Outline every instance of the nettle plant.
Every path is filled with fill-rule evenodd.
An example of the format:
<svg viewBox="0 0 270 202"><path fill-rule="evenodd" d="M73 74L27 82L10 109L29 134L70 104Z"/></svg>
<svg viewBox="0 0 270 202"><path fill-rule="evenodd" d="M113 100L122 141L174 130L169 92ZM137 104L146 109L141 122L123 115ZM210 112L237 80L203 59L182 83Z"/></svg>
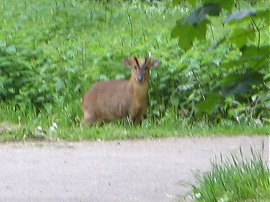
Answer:
<svg viewBox="0 0 270 202"><path fill-rule="evenodd" d="M226 118L235 120L239 122L262 124L266 122L270 122L269 118L270 112L270 84L269 61L269 1L259 1L220 1L203 0L199 2L192 0L173 0L175 6L183 6L188 7L188 15L183 17L177 21L171 33L173 38L177 39L182 52L181 63L177 68L181 76L180 82L171 96L171 104L179 108L181 113L184 117L206 117L212 120L218 120Z"/></svg>
<svg viewBox="0 0 270 202"><path fill-rule="evenodd" d="M74 120L82 115L80 107L82 96L93 83L100 81L129 78L129 70L121 65L123 58L132 55L141 56L147 51L151 51L154 57L162 61L159 70L151 72L151 82L148 118L176 118L182 118L193 121L207 117L208 120L215 121L226 118L240 121L263 123L269 121L270 106L269 57L269 34L268 1L256 1L254 5L246 1L209 1L204 0L197 3L193 0L188 1L174 0L175 8L170 7L172 1L154 1L150 4L144 1L122 1L101 3L86 1L46 1L40 0L26 3L10 0L3 3L0 14L3 19L2 28L0 32L0 100L22 109L32 107L38 112L43 110L49 115L59 116L63 113L66 120ZM176 15L185 16L177 21L173 29Z"/></svg>

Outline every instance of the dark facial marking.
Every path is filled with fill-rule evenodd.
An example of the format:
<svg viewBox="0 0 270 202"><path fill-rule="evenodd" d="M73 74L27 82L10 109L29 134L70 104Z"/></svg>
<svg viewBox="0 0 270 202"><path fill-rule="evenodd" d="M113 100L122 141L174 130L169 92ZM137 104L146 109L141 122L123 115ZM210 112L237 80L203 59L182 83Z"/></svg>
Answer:
<svg viewBox="0 0 270 202"><path fill-rule="evenodd" d="M134 59L137 65L136 69L139 68L140 68L140 66L137 58L135 56Z"/></svg>

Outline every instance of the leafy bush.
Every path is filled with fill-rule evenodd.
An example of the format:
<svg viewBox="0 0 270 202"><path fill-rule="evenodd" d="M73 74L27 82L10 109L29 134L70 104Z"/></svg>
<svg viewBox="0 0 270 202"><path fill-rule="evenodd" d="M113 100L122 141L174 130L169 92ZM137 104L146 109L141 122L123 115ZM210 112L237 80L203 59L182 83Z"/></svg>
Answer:
<svg viewBox="0 0 270 202"><path fill-rule="evenodd" d="M63 0L57 1L32 0L26 1L5 0L0 8L1 23L0 38L0 100L22 109L35 108L37 112L44 111L49 115L58 117L62 115L70 123L77 123L82 114L80 104L82 96L95 81L130 78L130 70L122 65L123 58L134 56L144 57L147 51L151 51L154 57L162 61L162 65L159 69L152 71L151 76L150 104L148 118L158 120L167 116L168 112L174 111L176 117L192 121L206 118L214 122L224 119L230 119L249 122L255 120L260 123L269 122L270 101L269 88L269 34L266 29L269 24L269 20L266 16L268 2L262 0L252 5L256 11L256 17L251 9L246 13L234 14L227 18L223 27L222 19L227 13L242 6L246 8L251 6L244 1L236 4L237 8L233 8L233 1L219 4L197 5L191 3L192 7L187 4L173 8L170 1L114 1L100 2ZM200 7L189 16L178 21L174 28L175 16L185 16L196 6ZM185 1L172 1L177 5ZM219 14L214 18L208 16ZM171 35L179 41L171 39ZM243 16L238 22L239 16Z"/></svg>
<svg viewBox="0 0 270 202"><path fill-rule="evenodd" d="M264 121L269 123L270 92L269 89L270 85L269 74L269 34L267 28L269 25L269 2L263 1L251 2L237 1L221 1L217 2L201 1L202 5L187 16L178 20L172 31L172 37L178 39L179 45L185 52L182 58L183 64L179 67L186 76L178 86L175 95L172 100L173 104L185 109L185 114L194 114L195 117L206 116L212 120L217 120L225 118L251 123L255 120L260 124ZM187 2L193 6L198 6L195 1L189 1L173 0L174 4L177 5Z"/></svg>
<svg viewBox="0 0 270 202"><path fill-rule="evenodd" d="M108 6L104 4L93 3L86 1L45 1L41 0L24 2L5 1L1 8L2 28L0 32L0 90L0 97L2 101L15 105L21 109L35 107L37 111L45 110L48 115L58 113L60 108L62 112L74 118L81 115L80 103L81 97L94 82L103 80L128 78L131 72L122 64L123 58L135 55L143 57L149 49L152 53L156 47L166 49L168 44L162 42L163 38L168 41L169 29L164 26L166 17L173 22L173 12L168 12L165 6L158 8L148 3L142 4L138 2L121 4L116 2L112 3ZM157 37L153 37L153 29L143 25L152 21L157 20L154 24L158 29L165 27L163 31L154 33ZM177 48L176 44L172 42L170 46ZM63 106L70 106L69 109ZM155 57L161 55L157 53Z"/></svg>

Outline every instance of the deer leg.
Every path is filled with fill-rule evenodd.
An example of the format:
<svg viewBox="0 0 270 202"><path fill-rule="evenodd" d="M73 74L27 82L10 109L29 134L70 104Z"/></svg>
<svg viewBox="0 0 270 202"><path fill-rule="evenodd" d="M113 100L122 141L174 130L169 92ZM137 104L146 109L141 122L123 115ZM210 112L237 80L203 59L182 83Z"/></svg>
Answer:
<svg viewBox="0 0 270 202"><path fill-rule="evenodd" d="M143 118L143 116L136 116L133 120L133 124L136 125L141 125Z"/></svg>
<svg viewBox="0 0 270 202"><path fill-rule="evenodd" d="M98 122L95 115L92 113L85 112L84 114L84 118L83 123L85 125L93 125L93 124Z"/></svg>

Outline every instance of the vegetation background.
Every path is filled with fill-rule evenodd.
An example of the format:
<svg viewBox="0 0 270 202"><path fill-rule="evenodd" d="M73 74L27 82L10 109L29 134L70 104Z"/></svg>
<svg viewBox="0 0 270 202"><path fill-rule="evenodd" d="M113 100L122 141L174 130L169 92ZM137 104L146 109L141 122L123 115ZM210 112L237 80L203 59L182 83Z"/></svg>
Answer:
<svg viewBox="0 0 270 202"><path fill-rule="evenodd" d="M11 0L1 0L0 11L0 92L0 122L8 123L8 129L2 131L1 139L20 139L24 137L40 137L34 130L38 127L48 129L55 122L58 126L57 138L72 139L82 139L140 137L147 133L147 136L188 135L212 133L222 134L253 133L270 134L270 94L269 49L269 1L263 0L220 1L168 0L155 1L139 0L127 1L123 0L109 1L65 0L25 0L21 1ZM162 63L160 68L151 72L151 84L149 108L146 119L140 129L127 128L118 123L101 128L83 129L79 127L82 117L81 98L94 82L116 79L128 79L131 71L122 64L123 59L132 56L144 57L147 51L151 52L154 58L159 59ZM10 132L11 124L15 124L15 132Z"/></svg>
<svg viewBox="0 0 270 202"><path fill-rule="evenodd" d="M133 0L14 0L0 0L0 142L36 138L49 140L62 139L68 140L132 138L196 135L270 134L270 108L269 33L270 29L269 16L270 2L266 0ZM80 127L82 117L81 100L86 91L96 82L117 79L128 79L131 71L121 63L126 58L132 56L144 57L149 50L154 57L163 63L157 70L151 72L151 80L150 101L146 119L140 127L129 127L120 122L105 125L101 127ZM238 162L232 155L233 163L225 159L222 165L213 163L213 170L199 178L199 185L193 186L194 197L199 201L260 201L269 200L269 169L259 156L253 155L251 161Z"/></svg>

